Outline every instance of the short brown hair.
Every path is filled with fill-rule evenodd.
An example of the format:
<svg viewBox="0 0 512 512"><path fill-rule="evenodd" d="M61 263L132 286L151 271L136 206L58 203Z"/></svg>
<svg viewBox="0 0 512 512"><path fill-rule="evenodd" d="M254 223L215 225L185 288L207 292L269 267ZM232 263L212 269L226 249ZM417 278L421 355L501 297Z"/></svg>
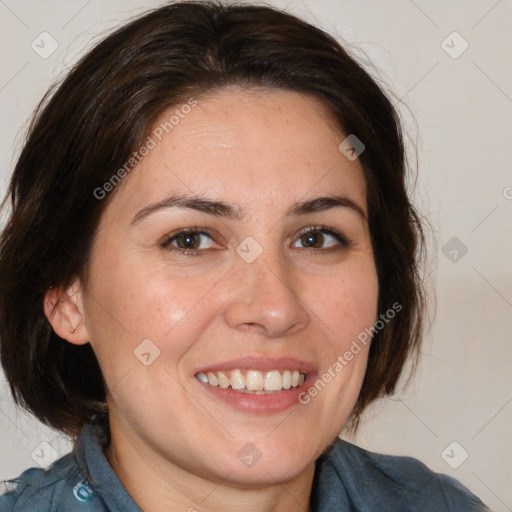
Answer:
<svg viewBox="0 0 512 512"><path fill-rule="evenodd" d="M105 38L77 63L60 85L47 93L36 112L14 171L4 203L10 198L12 212L0 239L0 341L2 364L16 402L31 411L42 422L74 436L84 423L94 417L107 420L106 391L100 368L90 345L74 346L55 334L43 311L43 297L51 287L68 287L76 276L87 282L87 266L99 220L114 191L102 201L93 194L125 163L163 110L185 100L233 85L288 90L308 94L324 102L344 133L362 140L366 148L359 158L367 183L368 220L379 284L378 311L382 315L396 303L403 307L395 319L373 334L366 374L352 417L357 420L367 405L379 397L393 392L409 355L418 353L424 321L424 293L419 273L418 256L425 244L420 219L408 198L406 187L407 162L401 124L390 99L363 67L329 34L287 13L266 6L223 4L216 2L177 2L149 12Z"/></svg>

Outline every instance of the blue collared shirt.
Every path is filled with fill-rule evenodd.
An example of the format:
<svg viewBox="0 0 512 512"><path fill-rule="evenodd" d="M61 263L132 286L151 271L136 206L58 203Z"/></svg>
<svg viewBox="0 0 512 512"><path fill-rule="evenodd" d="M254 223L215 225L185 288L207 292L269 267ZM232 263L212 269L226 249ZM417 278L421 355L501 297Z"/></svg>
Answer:
<svg viewBox="0 0 512 512"><path fill-rule="evenodd" d="M448 476L431 472L425 465L413 458L375 454L337 438L317 461L311 497L312 510L319 512L491 512L487 507L456 480ZM82 429L75 445L73 452L62 457L46 470L35 468L28 469L17 478L6 483L7 492L0 497L0 512L142 512L119 480L104 455L97 428L89 424Z"/></svg>

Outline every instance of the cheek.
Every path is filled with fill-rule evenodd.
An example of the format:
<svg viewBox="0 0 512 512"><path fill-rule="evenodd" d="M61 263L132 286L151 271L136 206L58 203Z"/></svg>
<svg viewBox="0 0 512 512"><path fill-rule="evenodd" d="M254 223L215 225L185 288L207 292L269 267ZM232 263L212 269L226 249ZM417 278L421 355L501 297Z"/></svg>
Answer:
<svg viewBox="0 0 512 512"><path fill-rule="evenodd" d="M103 355L110 360L115 357L117 361L128 360L129 364L133 363L133 352L143 340L150 339L163 354L177 358L187 349L207 326L215 312L213 306L208 307L208 300L204 301L205 296L215 287L219 279L214 275L206 275L191 277L159 261L150 262L135 258L125 257L111 260L111 264L102 263L92 267L91 280L95 284L91 296L91 332L94 348L100 359Z"/></svg>
<svg viewBox="0 0 512 512"><path fill-rule="evenodd" d="M214 286L208 279L183 279L176 276L176 272L156 265L138 264L136 260L126 261L98 267L96 274L90 274L94 287L88 301L90 309L89 315L91 342L110 392L111 405L135 420L139 414L152 414L146 409L161 398L160 391L165 389L179 393L181 388L166 370L174 374L174 368L207 327L209 311L200 305L205 292L205 286Z"/></svg>
<svg viewBox="0 0 512 512"><path fill-rule="evenodd" d="M318 423L325 426L325 434L328 438L337 436L347 421L357 400L366 371L369 347L369 337L366 343L360 341L359 335L374 325L377 317L378 283L374 265L368 259L364 264L362 259L355 264L349 265L342 271L329 279L323 280L321 289L310 290L309 299L315 312L320 319L321 328L326 334L325 342L317 346L317 352L321 354L322 365L319 374L299 398L304 407L304 415L315 418Z"/></svg>
<svg viewBox="0 0 512 512"><path fill-rule="evenodd" d="M310 303L330 334L329 338L337 353L342 353L358 335L366 329L374 325L377 318L378 286L377 276L373 264L355 265L342 271L338 274L325 279L316 290L310 293Z"/></svg>

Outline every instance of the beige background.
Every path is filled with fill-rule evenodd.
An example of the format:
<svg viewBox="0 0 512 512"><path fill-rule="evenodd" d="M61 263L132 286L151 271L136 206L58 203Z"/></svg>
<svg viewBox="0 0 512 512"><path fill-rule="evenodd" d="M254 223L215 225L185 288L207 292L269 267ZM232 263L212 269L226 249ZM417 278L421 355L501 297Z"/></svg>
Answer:
<svg viewBox="0 0 512 512"><path fill-rule="evenodd" d="M435 470L457 477L495 511L512 511L512 340L512 69L512 2L508 0L380 0L294 0L269 2L300 15L355 45L356 56L366 54L382 72L382 76L408 108L401 108L411 139L418 142L419 178L415 196L417 204L433 225L437 246L432 245L431 281L437 290L437 310L431 334L426 341L422 362L414 382L392 400L381 401L369 413L355 442L374 451L415 456ZM89 0L1 0L0 5L0 42L1 68L0 83L1 131L0 192L4 192L28 117L48 86L98 35L141 11L160 4L149 0ZM35 463L30 454L43 442L48 442L59 456L70 449L66 440L14 409L3 376L0 381L0 479L14 476ZM48 32L59 44L55 52L44 60L30 46L42 32ZM464 257L454 243L463 244L468 250ZM460 56L466 41L469 46Z"/></svg>

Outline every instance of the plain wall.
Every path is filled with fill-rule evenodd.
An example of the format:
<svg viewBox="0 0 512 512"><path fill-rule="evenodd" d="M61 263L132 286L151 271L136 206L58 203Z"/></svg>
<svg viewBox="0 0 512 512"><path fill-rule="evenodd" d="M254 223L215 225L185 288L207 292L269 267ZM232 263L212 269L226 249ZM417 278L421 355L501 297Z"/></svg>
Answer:
<svg viewBox="0 0 512 512"><path fill-rule="evenodd" d="M453 475L497 512L512 510L512 340L512 57L512 1L441 0L308 0L268 2L288 9L355 45L354 52L364 51L396 94L408 133L417 146L419 173L415 195L417 206L432 225L437 244L431 243L431 280L437 296L437 310L431 333L426 337L422 361L412 384L392 399L379 401L368 413L355 442L377 452L415 456L436 471ZM79 0L6 0L0 3L1 74L0 79L1 136L0 193L4 193L28 118L46 89L99 35L142 10L162 4L146 0L111 0L107 2ZM61 455L71 448L67 441L14 407L3 376L0 380L0 479L16 476L35 462L31 455L46 441ZM47 32L59 43L55 53L43 60L31 47L33 41L42 46L40 33ZM49 49L50 40L45 38L44 48Z"/></svg>

